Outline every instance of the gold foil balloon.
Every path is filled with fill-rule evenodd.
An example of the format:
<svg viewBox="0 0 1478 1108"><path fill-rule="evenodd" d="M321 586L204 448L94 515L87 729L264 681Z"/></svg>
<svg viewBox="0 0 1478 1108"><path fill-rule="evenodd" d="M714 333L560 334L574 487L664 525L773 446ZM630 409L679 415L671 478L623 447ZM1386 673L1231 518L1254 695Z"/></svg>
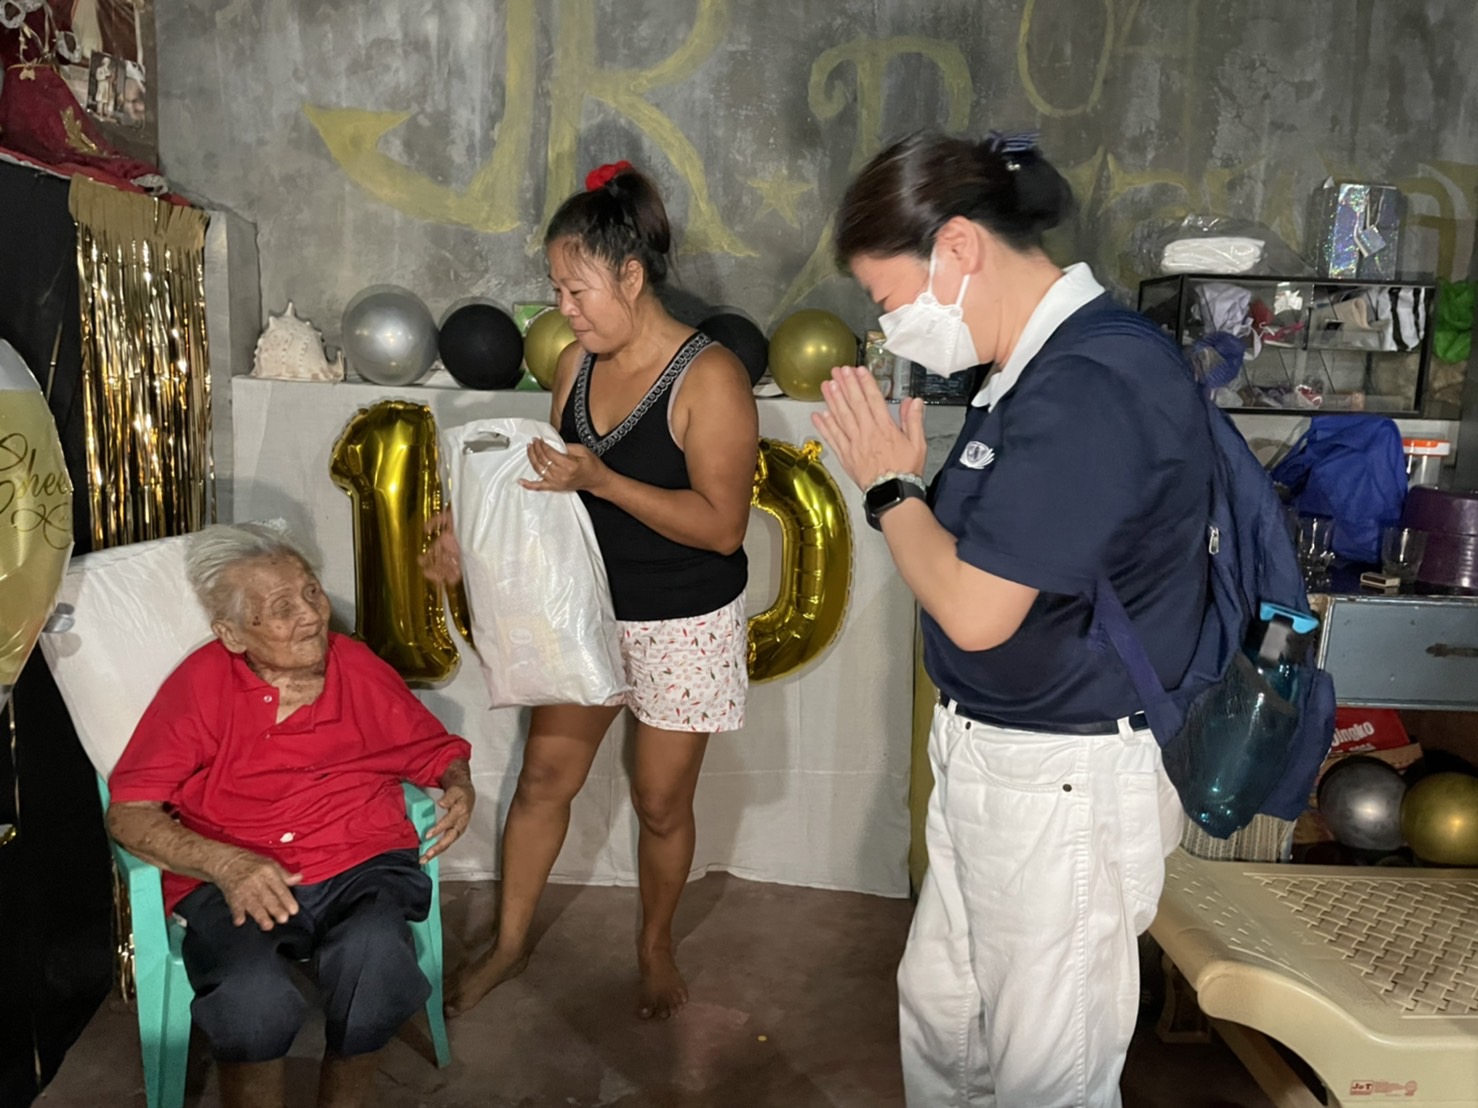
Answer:
<svg viewBox="0 0 1478 1108"><path fill-rule="evenodd" d="M52 611L72 547L72 491L59 438L45 396L19 354L7 343L0 339L0 706L4 705Z"/></svg>
<svg viewBox="0 0 1478 1108"><path fill-rule="evenodd" d="M568 322L560 312L552 308L542 312L531 321L524 337L524 359L530 373L545 390L552 390L559 357L568 346L577 340Z"/></svg>
<svg viewBox="0 0 1478 1108"><path fill-rule="evenodd" d="M1443 865L1478 866L1478 777L1444 771L1418 781L1406 792L1401 813L1402 833L1415 855L1424 862Z"/></svg>
<svg viewBox="0 0 1478 1108"><path fill-rule="evenodd" d="M782 322L771 338L769 346L769 364L774 381L791 398L815 402L821 398L821 386L836 367L855 365L859 360L858 339L842 320L830 312L814 309L806 309L794 313Z"/></svg>
<svg viewBox="0 0 1478 1108"><path fill-rule="evenodd" d="M786 442L761 439L751 504L779 520L783 537L780 584L775 605L750 619L748 667L752 681L761 682L783 677L804 667L826 648L840 631L848 605L852 568L852 533L842 491L819 460L821 445L813 440L800 449Z"/></svg>
<svg viewBox="0 0 1478 1108"><path fill-rule="evenodd" d="M428 406L392 399L378 403L352 417L330 452L330 476L353 500L356 589L356 634L408 681L426 684L441 682L455 673L459 652L448 631L440 587L425 579L417 560L429 544L426 522L442 509L435 420Z"/></svg>

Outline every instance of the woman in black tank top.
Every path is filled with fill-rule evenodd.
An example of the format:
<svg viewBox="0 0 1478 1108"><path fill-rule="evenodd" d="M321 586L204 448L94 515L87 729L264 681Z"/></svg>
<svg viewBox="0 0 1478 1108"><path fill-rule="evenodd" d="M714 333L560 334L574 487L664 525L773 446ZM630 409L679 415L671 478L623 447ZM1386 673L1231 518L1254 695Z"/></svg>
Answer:
<svg viewBox="0 0 1478 1108"><path fill-rule="evenodd" d="M671 233L661 199L647 178L623 163L591 173L586 191L568 199L550 223L545 246L558 305L578 338L558 359L551 419L568 445L561 453L536 440L528 455L540 479L525 483L529 489L579 493L589 513L605 561L637 718L632 794L640 825L638 852L643 921L638 945L642 1018L668 1018L688 997L673 956L672 921L694 854L693 798L709 731L735 729L743 713L745 646L742 599L748 571L743 549L758 445L757 414L746 371L732 354L667 315L653 288L665 278ZM570 803L583 784L599 744L621 707L534 707L520 777L504 829L500 918L494 947L456 981L447 1007L460 1013L524 968L533 913L568 828ZM703 652L704 675L677 691L718 701L684 709L680 724L669 724L640 699L643 682L668 681L654 696L673 699L673 673L685 660L657 650L677 651L679 641ZM441 557L455 556L443 538ZM633 671L656 663L658 673Z"/></svg>

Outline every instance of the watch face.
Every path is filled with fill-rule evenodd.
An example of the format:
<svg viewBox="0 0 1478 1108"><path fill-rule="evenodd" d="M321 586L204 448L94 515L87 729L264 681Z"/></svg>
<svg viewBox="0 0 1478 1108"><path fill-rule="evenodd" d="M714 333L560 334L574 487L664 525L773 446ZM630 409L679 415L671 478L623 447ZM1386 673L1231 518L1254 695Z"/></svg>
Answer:
<svg viewBox="0 0 1478 1108"><path fill-rule="evenodd" d="M876 486L868 491L865 498L868 509L875 514L883 509L896 503L903 497L902 482L896 477Z"/></svg>

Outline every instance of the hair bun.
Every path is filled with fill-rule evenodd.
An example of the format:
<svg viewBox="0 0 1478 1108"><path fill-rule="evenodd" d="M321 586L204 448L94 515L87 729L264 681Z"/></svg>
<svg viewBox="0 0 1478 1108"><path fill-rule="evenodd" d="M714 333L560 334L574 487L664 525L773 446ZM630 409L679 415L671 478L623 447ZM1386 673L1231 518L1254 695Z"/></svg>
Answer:
<svg viewBox="0 0 1478 1108"><path fill-rule="evenodd" d="M1057 169L1040 156L1039 152L1033 151L1021 160L1012 175L1014 181L1016 202L1021 218L1039 233L1060 225L1073 211L1074 201L1070 185Z"/></svg>
<svg viewBox="0 0 1478 1108"><path fill-rule="evenodd" d="M1060 224L1072 210L1073 201L1070 186L1057 170L1044 158L1038 146L1040 136L1038 131L1001 132L993 130L975 146L988 175L1001 181L1009 198L1000 215L1024 233L1039 234Z"/></svg>

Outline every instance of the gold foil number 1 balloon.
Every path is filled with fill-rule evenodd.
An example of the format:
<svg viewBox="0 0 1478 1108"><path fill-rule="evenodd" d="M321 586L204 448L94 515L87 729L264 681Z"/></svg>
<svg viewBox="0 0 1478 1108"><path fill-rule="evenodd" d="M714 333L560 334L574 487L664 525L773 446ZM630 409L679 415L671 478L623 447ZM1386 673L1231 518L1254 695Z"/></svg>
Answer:
<svg viewBox="0 0 1478 1108"><path fill-rule="evenodd" d="M5 703L53 607L72 548L72 489L54 422L42 392L17 351L0 339L0 707Z"/></svg>
<svg viewBox="0 0 1478 1108"><path fill-rule="evenodd" d="M377 403L353 416L330 451L330 476L353 500L356 589L356 634L411 683L434 684L451 677L458 665L458 650L448 630L440 587L427 581L417 561L429 544L425 524L442 509L434 418L428 406L392 399ZM462 627L468 626L461 587L452 594L453 619Z"/></svg>
<svg viewBox="0 0 1478 1108"><path fill-rule="evenodd" d="M803 667L820 654L840 631L848 605L852 570L852 533L842 491L819 460L821 445L813 441L800 448L779 440L761 439L752 499L753 506L777 518L783 534L781 577L777 599L770 608L749 620L749 673L755 682L777 679Z"/></svg>

